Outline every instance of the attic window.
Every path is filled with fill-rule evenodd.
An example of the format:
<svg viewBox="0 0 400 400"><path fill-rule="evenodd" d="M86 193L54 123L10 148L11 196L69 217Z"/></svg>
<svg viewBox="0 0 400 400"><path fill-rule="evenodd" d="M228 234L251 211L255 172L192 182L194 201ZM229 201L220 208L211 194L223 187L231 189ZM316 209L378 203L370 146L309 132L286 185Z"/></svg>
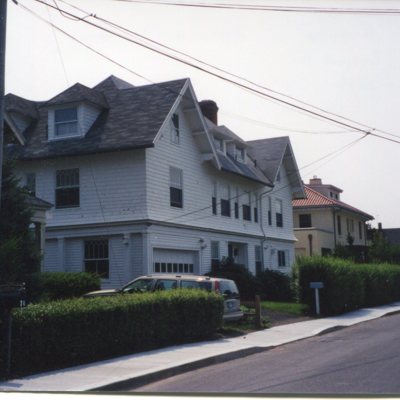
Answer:
<svg viewBox="0 0 400 400"><path fill-rule="evenodd" d="M58 109L54 110L54 132L56 137L72 136L78 134L78 116L77 107L70 107L68 108Z"/></svg>
<svg viewBox="0 0 400 400"><path fill-rule="evenodd" d="M172 143L179 144L180 140L180 132L179 119L179 115L177 114L173 114L172 119L173 127L171 139Z"/></svg>
<svg viewBox="0 0 400 400"><path fill-rule="evenodd" d="M223 140L218 138L214 138L214 142L217 150L223 152L224 152L224 149Z"/></svg>
<svg viewBox="0 0 400 400"><path fill-rule="evenodd" d="M245 161L245 149L243 148L238 148L237 146L236 151L236 159L243 162Z"/></svg>

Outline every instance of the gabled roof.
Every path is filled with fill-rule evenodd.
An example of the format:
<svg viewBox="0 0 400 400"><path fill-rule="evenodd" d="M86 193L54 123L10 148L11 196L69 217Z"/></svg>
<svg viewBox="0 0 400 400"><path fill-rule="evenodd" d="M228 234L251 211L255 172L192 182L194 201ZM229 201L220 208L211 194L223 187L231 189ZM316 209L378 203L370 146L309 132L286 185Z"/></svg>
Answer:
<svg viewBox="0 0 400 400"><path fill-rule="evenodd" d="M339 208L350 212L355 213L361 216L366 220L370 220L374 219L374 217L364 212L341 201L330 198L316 191L305 185L306 199L297 199L292 202L294 211L296 209L322 208Z"/></svg>
<svg viewBox="0 0 400 400"><path fill-rule="evenodd" d="M108 108L108 105L103 93L95 89L91 89L77 82L76 84L57 95L45 103L42 107L46 107L64 104L72 103L76 103L84 101L92 103L99 106L103 108Z"/></svg>
<svg viewBox="0 0 400 400"><path fill-rule="evenodd" d="M231 155L216 151L217 156L222 170L233 173L272 187L273 185L271 181L265 175L261 169L252 162L246 164L236 160ZM217 125L212 122L208 118L204 117L207 127L213 134L218 133L222 135L226 139L234 141L241 144L246 147L248 147L247 143L224 125Z"/></svg>
<svg viewBox="0 0 400 400"><path fill-rule="evenodd" d="M88 154L138 148L153 147L155 139L171 108L180 96L188 79L178 80L136 87L128 84L122 84L121 80L114 77L110 77L98 85L96 89L90 89L82 85L78 84L60 94L45 104L40 103L38 122L30 127L25 133L26 141L25 146L12 146L7 150L13 153L14 157L22 159L35 159ZM53 141L49 141L47 136L48 110L47 106L66 101L75 101L84 97L91 102L100 101L103 97L109 106L101 111L97 119L84 137L70 138Z"/></svg>
<svg viewBox="0 0 400 400"><path fill-rule="evenodd" d="M37 106L41 103L28 100L10 93L4 97L5 105L5 112L15 112L19 114L23 115L32 119L37 119L39 115L38 113Z"/></svg>
<svg viewBox="0 0 400 400"><path fill-rule="evenodd" d="M303 185L298 168L290 142L290 138L286 136L284 137L279 137L248 141L246 143L250 146L247 151L267 178L273 183L275 183L280 168L284 163L286 169L289 181L291 183L293 194L296 198L303 198L305 194L304 193Z"/></svg>

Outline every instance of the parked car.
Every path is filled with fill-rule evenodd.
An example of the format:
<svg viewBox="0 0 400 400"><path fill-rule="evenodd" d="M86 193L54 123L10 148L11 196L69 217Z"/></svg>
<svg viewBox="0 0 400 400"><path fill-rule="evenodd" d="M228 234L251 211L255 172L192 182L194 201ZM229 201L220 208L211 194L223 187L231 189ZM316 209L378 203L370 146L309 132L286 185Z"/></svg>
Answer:
<svg viewBox="0 0 400 400"><path fill-rule="evenodd" d="M234 281L227 279L196 275L158 274L160 275L153 275L141 276L131 281L119 289L101 290L87 293L83 297L88 298L92 297L117 295L120 294L150 292L160 290L170 290L180 288L194 288L217 292L222 294L224 298L224 311L223 320L228 321L238 320L243 317L243 313L240 309L240 297L238 289Z"/></svg>

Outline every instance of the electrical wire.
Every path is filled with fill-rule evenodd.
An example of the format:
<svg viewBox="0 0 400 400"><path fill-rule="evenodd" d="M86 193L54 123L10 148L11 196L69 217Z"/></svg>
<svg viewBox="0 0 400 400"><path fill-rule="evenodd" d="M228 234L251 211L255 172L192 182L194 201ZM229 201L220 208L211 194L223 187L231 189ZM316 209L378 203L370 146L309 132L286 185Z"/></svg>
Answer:
<svg viewBox="0 0 400 400"><path fill-rule="evenodd" d="M213 65L205 62L188 54L172 48L150 38L140 34L120 25L100 17L95 14L89 14L87 11L73 5L65 0L60 0L60 1L77 10L93 17L107 24L116 28L121 31L126 32L138 38L143 39L159 46L167 50L171 51L188 58L195 62L201 63L203 65L214 69L227 75L241 80L251 85L294 101L298 103L322 112L359 125L369 130L377 130L372 127L358 122L351 119L329 111L320 107L318 107L293 97L259 84L246 78L230 72ZM383 131L379 131L393 137L400 138L400 136Z"/></svg>
<svg viewBox="0 0 400 400"><path fill-rule="evenodd" d="M175 6L195 8L221 9L234 10L258 11L281 12L315 13L353 14L384 15L400 15L400 9L374 8L344 8L330 7L280 6L272 6L244 4L224 3L210 3L180 2L148 0L114 0L112 1L120 2L157 5Z"/></svg>
<svg viewBox="0 0 400 400"><path fill-rule="evenodd" d="M176 56L169 54L153 48L147 44L141 43L136 40L130 39L116 32L110 30L92 22L88 21L85 19L81 19L78 21L83 22L124 40L138 45L158 54L166 56L166 57L185 64L213 76L221 79L243 89L249 90L254 93L258 94L270 100L274 100L280 103L305 112L313 117L317 117L359 132L382 138L383 139L400 144L400 141L396 140L377 134L375 128L363 129L338 120L334 118L323 115L315 111L310 110L306 108L263 92L259 90L249 87L239 82L234 81L219 74L194 64L181 59ZM74 15L65 10L61 10L66 14L74 16ZM43 4L47 4L42 0L34 0L37 2Z"/></svg>

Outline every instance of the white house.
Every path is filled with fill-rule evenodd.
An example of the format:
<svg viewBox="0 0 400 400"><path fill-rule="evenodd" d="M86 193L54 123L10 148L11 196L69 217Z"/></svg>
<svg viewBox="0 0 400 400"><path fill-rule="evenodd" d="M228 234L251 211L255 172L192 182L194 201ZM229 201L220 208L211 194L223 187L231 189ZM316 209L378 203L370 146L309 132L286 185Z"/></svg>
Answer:
<svg viewBox="0 0 400 400"><path fill-rule="evenodd" d="M229 255L255 273L257 269L275 268L288 273L294 259L294 244L292 198L303 198L304 192L289 139L285 137L245 142L227 128L217 124L217 105L211 101L198 102L189 79L135 87L111 75L92 89L78 83L46 102L33 102L8 93L5 99L6 129L14 134L5 149L7 155L17 160L17 172L23 184L32 185L36 196L54 205L47 213L45 253L43 267L45 271L95 271L102 274L102 287L116 287L139 275L155 272L194 273L204 274L210 270L212 264Z"/></svg>

